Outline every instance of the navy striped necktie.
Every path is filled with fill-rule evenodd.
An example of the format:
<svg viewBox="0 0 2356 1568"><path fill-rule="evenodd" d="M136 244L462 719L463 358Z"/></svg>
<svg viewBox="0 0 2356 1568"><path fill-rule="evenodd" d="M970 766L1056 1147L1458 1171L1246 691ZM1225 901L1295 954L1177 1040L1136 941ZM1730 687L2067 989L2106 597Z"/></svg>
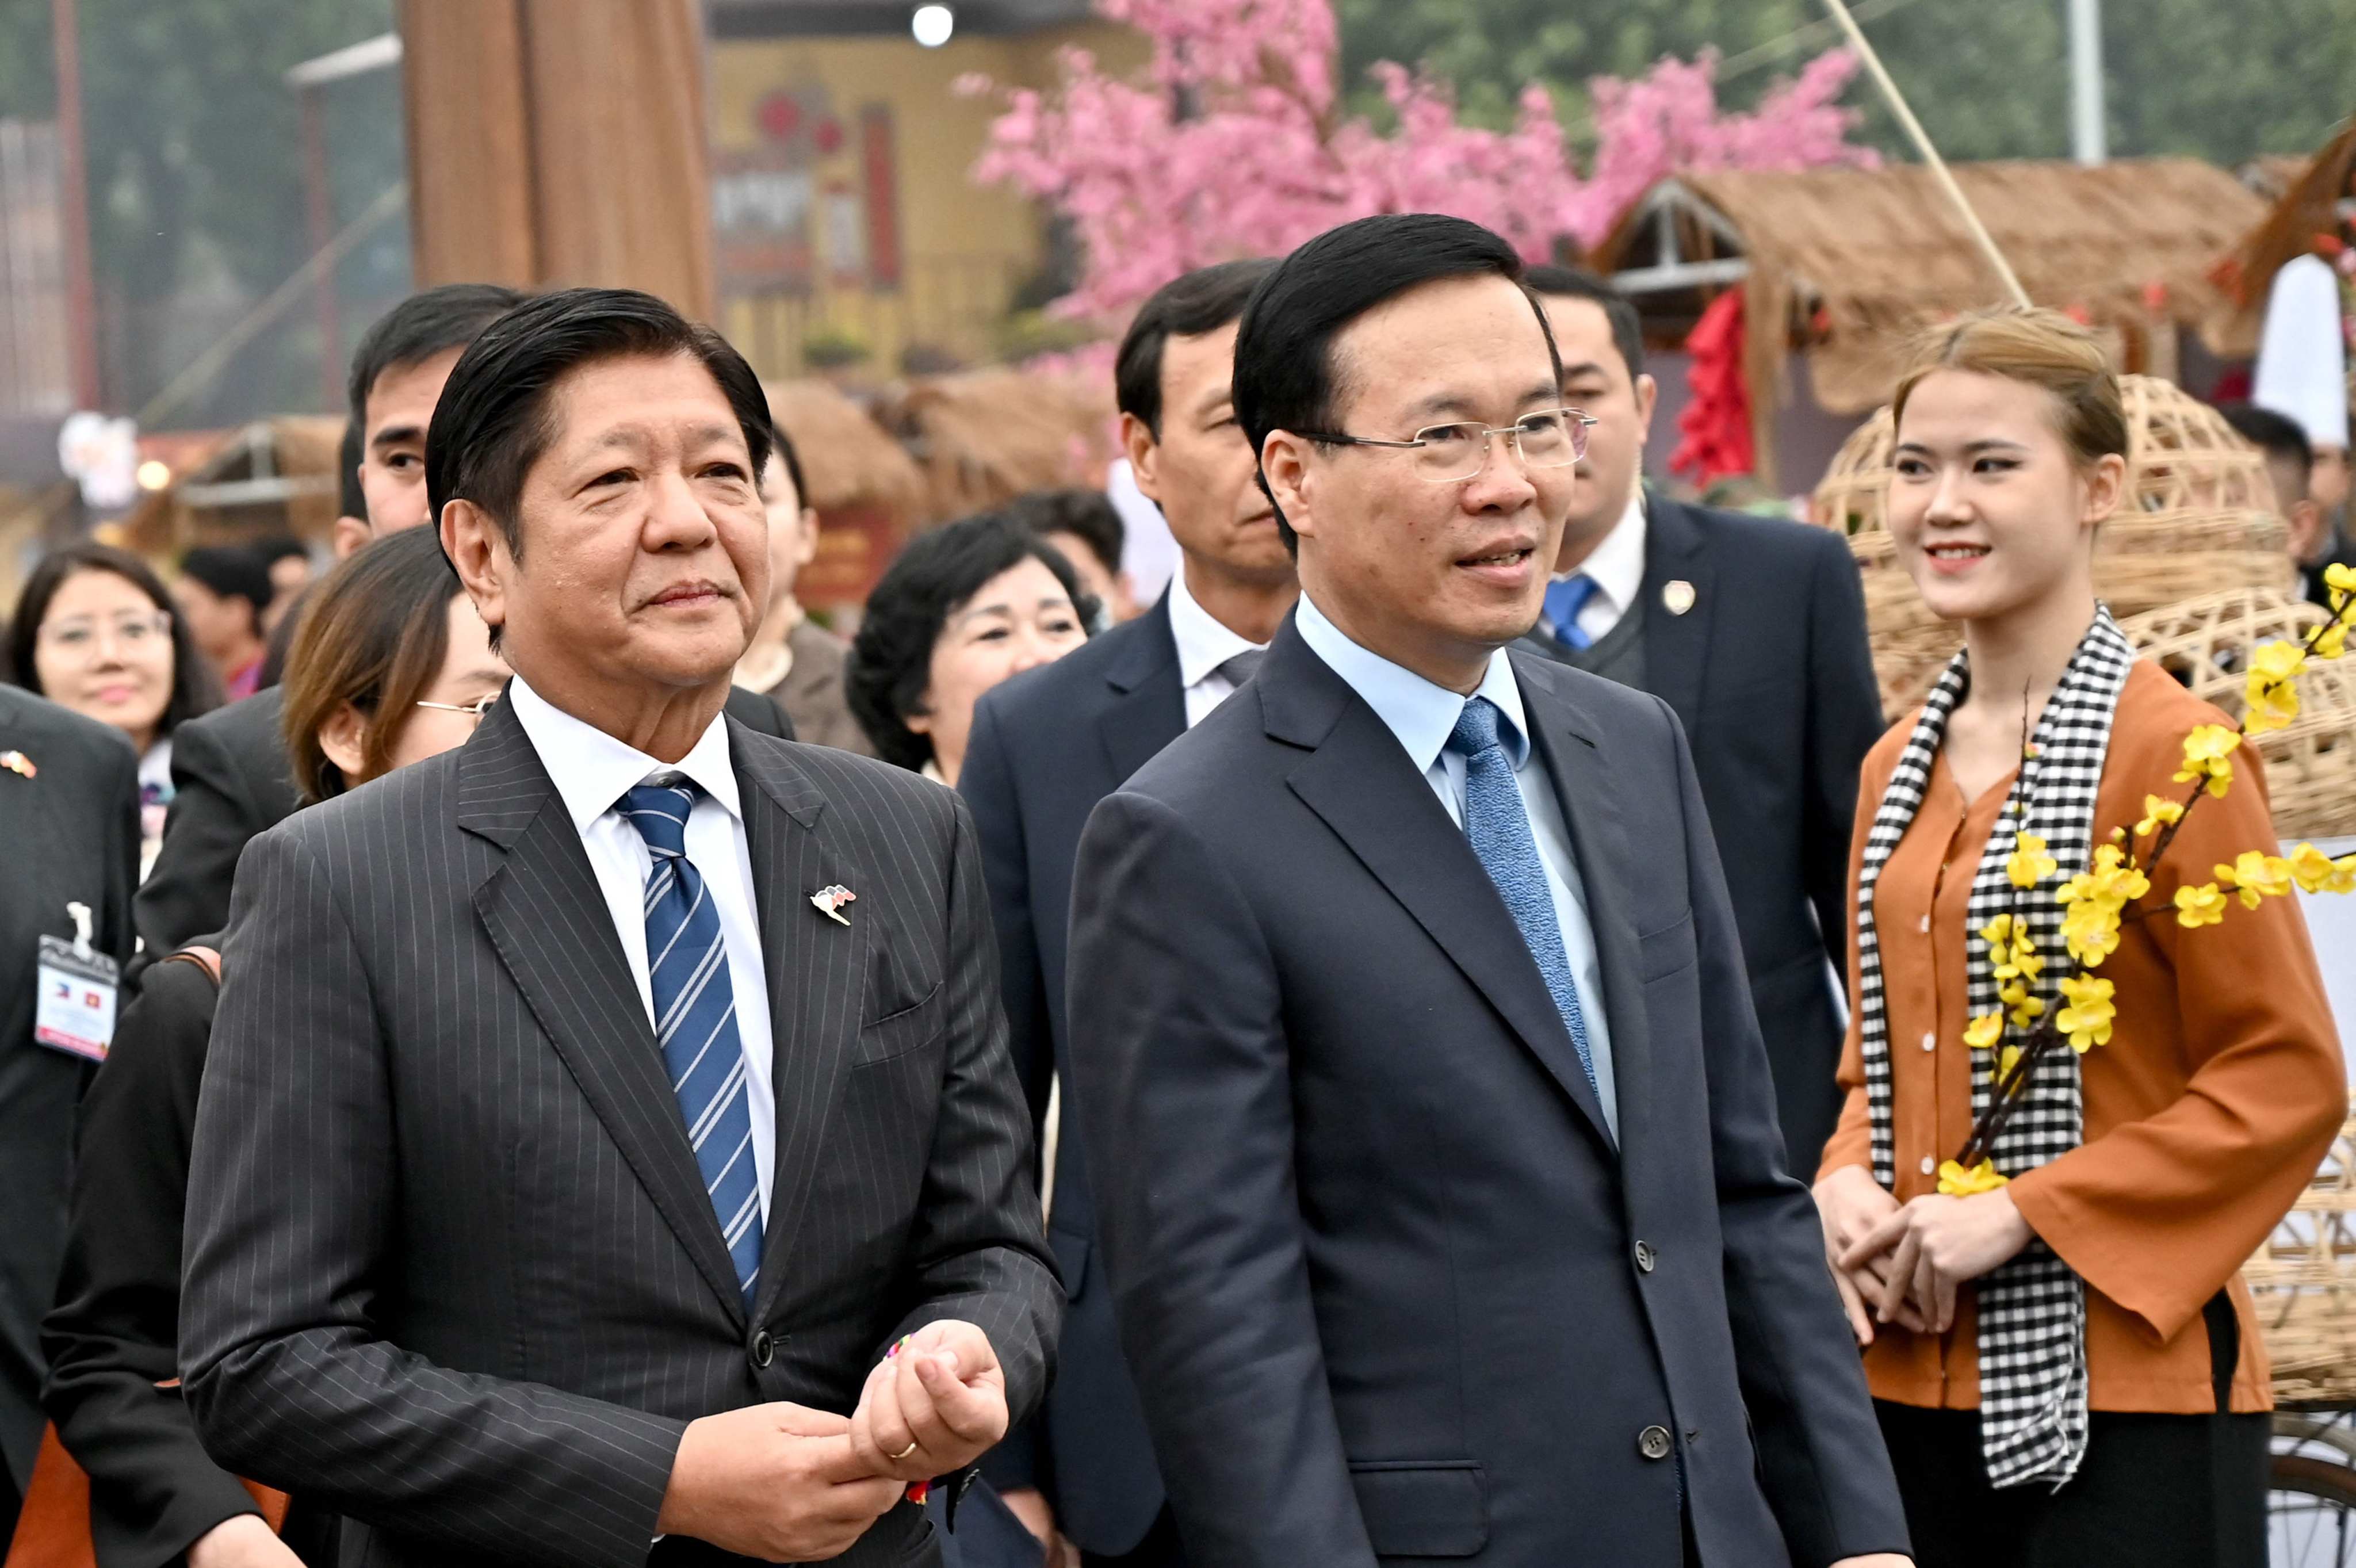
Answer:
<svg viewBox="0 0 2356 1568"><path fill-rule="evenodd" d="M685 854L684 830L701 789L678 775L668 775L672 781L644 783L627 790L616 808L642 836L652 857L643 904L655 1030L695 1157L750 1311L761 1261L763 1230L750 1119L750 1097L722 926L704 879Z"/></svg>

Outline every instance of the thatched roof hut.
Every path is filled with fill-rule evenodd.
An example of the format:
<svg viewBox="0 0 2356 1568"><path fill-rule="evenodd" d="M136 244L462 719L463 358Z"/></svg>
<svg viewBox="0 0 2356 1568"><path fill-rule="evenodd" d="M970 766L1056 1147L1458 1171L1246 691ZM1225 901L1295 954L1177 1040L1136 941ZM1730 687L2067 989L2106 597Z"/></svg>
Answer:
<svg viewBox="0 0 2356 1568"><path fill-rule="evenodd" d="M905 531L927 517L929 501L924 475L908 454L866 410L825 380L808 379L766 384L772 417L792 438L809 492L803 499L822 514L864 509L880 510Z"/></svg>
<svg viewBox="0 0 2356 1568"><path fill-rule="evenodd" d="M2218 275L2238 310L2227 328L2227 346L2238 355L2254 354L2268 294L2277 271L2292 259L2310 253L2319 235L2337 235L2345 224L2340 204L2356 196L2356 116L2351 116L2310 159L2290 160L2272 157L2256 160L2255 170L2271 184L2278 181L2273 207L2251 222L2224 252Z"/></svg>
<svg viewBox="0 0 2356 1568"><path fill-rule="evenodd" d="M934 519L945 521L981 510L1032 491L1101 483L1112 453L1114 408L1108 392L1071 379L998 367L914 380L885 392L877 413L908 447L926 477Z"/></svg>
<svg viewBox="0 0 2356 1568"><path fill-rule="evenodd" d="M1640 302L1651 338L1680 343L1710 298L1737 284L1745 290L1746 365L1760 452L1771 452L1772 416L1794 349L1804 351L1816 403L1835 413L1859 413L1887 401L1901 345L1912 330L1946 314L2002 302L2003 289L1927 167L1889 165L1880 168L1694 174L1662 182L1632 209L1595 253L1594 263ZM2093 168L2062 162L1998 162L1954 165L1956 179L2035 302L2074 311L2120 337L2125 369L2173 373L2176 330L2191 329L2220 344L2233 306L2210 277L2218 255L2263 212L2263 200L2226 171L2195 159L2124 159Z"/></svg>
<svg viewBox="0 0 2356 1568"><path fill-rule="evenodd" d="M178 444L192 455L163 489L147 491L114 526L116 537L128 548L160 559L175 557L192 546L242 542L283 533L316 545L328 540L337 510L339 451L345 422L339 415L282 415L210 436L199 434Z"/></svg>

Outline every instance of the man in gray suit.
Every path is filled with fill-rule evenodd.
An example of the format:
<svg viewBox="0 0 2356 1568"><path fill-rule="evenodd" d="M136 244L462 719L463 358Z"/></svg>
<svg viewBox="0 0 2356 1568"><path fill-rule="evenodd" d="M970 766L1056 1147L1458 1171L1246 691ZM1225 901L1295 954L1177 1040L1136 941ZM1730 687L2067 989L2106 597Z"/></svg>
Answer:
<svg viewBox="0 0 2356 1568"><path fill-rule="evenodd" d="M529 302L482 334L455 368L429 433L428 479L445 548L518 676L468 746L295 816L253 841L239 875L191 1179L182 1350L187 1393L208 1446L225 1464L348 1517L345 1560L391 1564L722 1563L754 1559L933 1565L941 1548L912 1493L929 1478L961 1477L1044 1391L1062 1304L1041 1234L1023 1097L1005 1046L986 894L969 819L952 793L868 759L761 736L721 714L731 675L766 601L765 521L755 482L768 451L768 409L748 365L721 339L644 294L580 289Z"/></svg>

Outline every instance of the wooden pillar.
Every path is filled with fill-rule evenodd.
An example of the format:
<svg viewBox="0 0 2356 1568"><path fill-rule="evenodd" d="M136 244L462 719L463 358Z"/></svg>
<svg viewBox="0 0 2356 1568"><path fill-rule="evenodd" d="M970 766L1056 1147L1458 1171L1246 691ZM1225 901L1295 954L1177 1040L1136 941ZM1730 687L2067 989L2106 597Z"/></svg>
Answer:
<svg viewBox="0 0 2356 1568"><path fill-rule="evenodd" d="M585 285L637 287L665 297L691 317L709 320L714 308L701 19L699 0L401 0L415 276L419 286L471 280L536 288Z"/></svg>

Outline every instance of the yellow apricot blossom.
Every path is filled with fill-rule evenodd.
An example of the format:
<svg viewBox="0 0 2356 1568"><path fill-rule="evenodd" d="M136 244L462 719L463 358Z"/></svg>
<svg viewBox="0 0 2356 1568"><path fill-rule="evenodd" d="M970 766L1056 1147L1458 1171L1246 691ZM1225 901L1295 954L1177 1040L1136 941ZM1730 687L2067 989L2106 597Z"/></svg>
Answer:
<svg viewBox="0 0 2356 1568"><path fill-rule="evenodd" d="M2254 736L2287 726L2299 714L2299 699L2293 682L2306 668L2307 653L2300 645L2278 639L2260 646L2252 655L2245 683L2247 712L2242 727L2244 735Z"/></svg>
<svg viewBox="0 0 2356 1568"><path fill-rule="evenodd" d="M2196 727L2183 742L2183 766L2173 777L2178 783L2200 783L2214 797L2221 798L2226 793L2233 777L2232 753L2239 746L2243 738L2239 732L2221 725L2206 725Z"/></svg>
<svg viewBox="0 0 2356 1568"><path fill-rule="evenodd" d="M2061 981L2061 988L2071 1003L2057 1015L2055 1024L2065 1035L2072 1049L2082 1054L2093 1046L2108 1044L2115 1014L2113 982L2093 977L2069 976Z"/></svg>
<svg viewBox="0 0 2356 1568"><path fill-rule="evenodd" d="M2221 865L2214 866L2214 874L2220 885L2238 889L2238 896L2246 909L2258 909L2264 897L2287 896L2292 885L2290 863L2281 857L2268 855L2257 851L2244 851L2231 866Z"/></svg>
<svg viewBox="0 0 2356 1568"><path fill-rule="evenodd" d="M2059 864L2048 851L2047 840L2033 834L2021 833L2017 836L2015 849L2005 863L2008 875L2015 886L2021 889L2030 889L2059 870Z"/></svg>
<svg viewBox="0 0 2356 1568"><path fill-rule="evenodd" d="M2151 836L2160 826L2172 824L2180 820L2183 809L2181 803L2147 793L2145 803L2146 814L2136 826L2134 832L2137 838Z"/></svg>
<svg viewBox="0 0 2356 1568"><path fill-rule="evenodd" d="M2000 988L1999 998L2008 1009L2011 1021L2015 1027L2029 1028L2046 1010L2046 1004L2040 999L2029 993L2025 982L2015 980Z"/></svg>
<svg viewBox="0 0 2356 1568"><path fill-rule="evenodd" d="M2004 1015L2000 1010L1975 1017L1965 1032L1965 1040L1973 1049L1987 1049L2001 1036L2004 1025Z"/></svg>
<svg viewBox="0 0 2356 1568"><path fill-rule="evenodd" d="M1950 1159L1940 1165L1938 1191L1943 1195L1955 1197L1970 1197L1996 1190L2008 1184L2008 1179L1996 1171L1991 1160L1983 1160L1969 1169Z"/></svg>
<svg viewBox="0 0 2356 1568"><path fill-rule="evenodd" d="M2214 882L2197 886L2180 886L2173 897L2179 924L2189 929L2222 923L2228 900Z"/></svg>

